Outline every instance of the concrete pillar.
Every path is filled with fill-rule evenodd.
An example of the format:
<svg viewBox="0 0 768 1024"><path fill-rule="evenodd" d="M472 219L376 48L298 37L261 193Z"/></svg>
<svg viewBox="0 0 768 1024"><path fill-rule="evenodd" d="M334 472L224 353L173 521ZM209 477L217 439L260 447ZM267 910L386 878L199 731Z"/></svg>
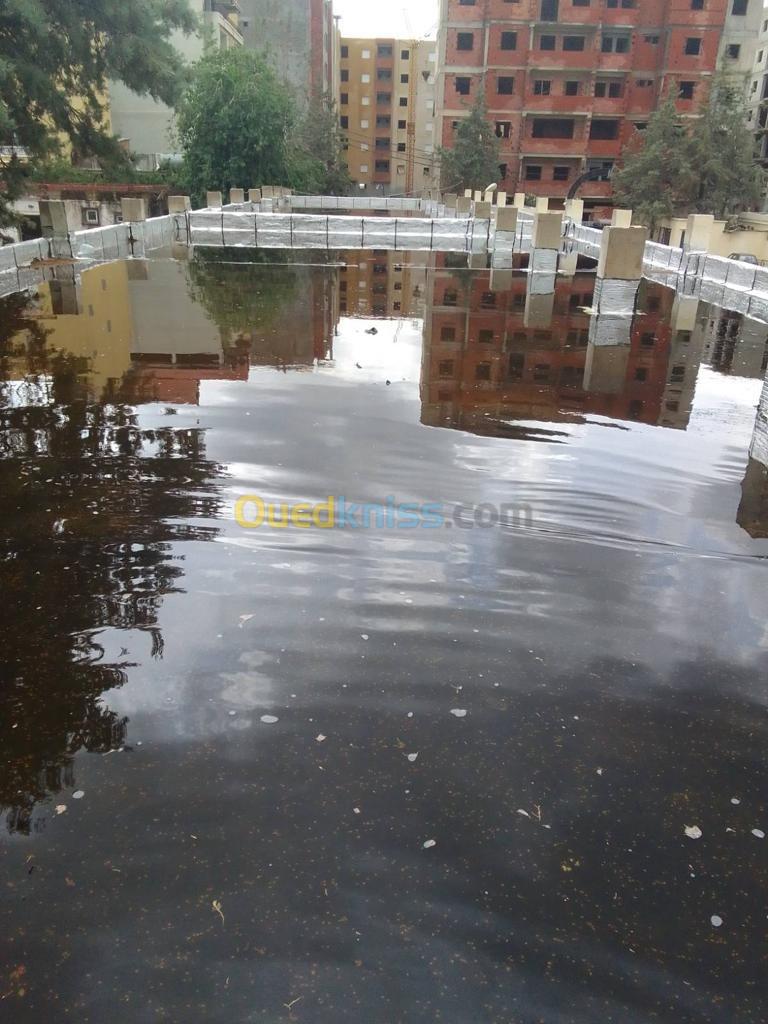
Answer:
<svg viewBox="0 0 768 1024"><path fill-rule="evenodd" d="M565 204L565 215L575 223L580 224L583 222L584 208L584 201L580 199L568 199Z"/></svg>
<svg viewBox="0 0 768 1024"><path fill-rule="evenodd" d="M483 202L483 193L479 190L474 190L473 197L475 202Z"/></svg>
<svg viewBox="0 0 768 1024"><path fill-rule="evenodd" d="M547 212L549 209L549 197L536 197L536 204L535 208L537 212Z"/></svg>
<svg viewBox="0 0 768 1024"><path fill-rule="evenodd" d="M479 201L481 202L476 201L474 205L474 215L476 219L490 219L492 210L492 206L489 202Z"/></svg>
<svg viewBox="0 0 768 1024"><path fill-rule="evenodd" d="M513 206L518 209L524 209L526 205L526 194L523 192L515 192L513 199Z"/></svg>
<svg viewBox="0 0 768 1024"><path fill-rule="evenodd" d="M512 233L516 232L519 212L517 208L513 207L499 207L496 212L496 224L497 232L508 232Z"/></svg>
<svg viewBox="0 0 768 1024"><path fill-rule="evenodd" d="M642 278L645 247L648 238L648 229L644 227L604 227L597 273L599 277L624 281L638 281Z"/></svg>
<svg viewBox="0 0 768 1024"><path fill-rule="evenodd" d="M598 346L590 342L587 351L583 384L584 390L598 394L622 394L626 388L626 380L631 346L627 344Z"/></svg>
<svg viewBox="0 0 768 1024"><path fill-rule="evenodd" d="M230 204L235 205L242 205L245 201L245 193L243 189L237 188L232 188L230 191Z"/></svg>
<svg viewBox="0 0 768 1024"><path fill-rule="evenodd" d="M493 204L496 193L496 189L489 189L484 192L483 201Z"/></svg>
<svg viewBox="0 0 768 1024"><path fill-rule="evenodd" d="M473 199L474 198L473 191L470 189L465 189L464 193L464 197L469 199Z"/></svg>
<svg viewBox="0 0 768 1024"><path fill-rule="evenodd" d="M562 212L537 212L534 217L532 240L532 250L538 250L542 249L559 251L562 239L562 228L563 216Z"/></svg>
<svg viewBox="0 0 768 1024"><path fill-rule="evenodd" d="M709 252L712 231L714 224L714 215L694 215L689 216L687 221L683 248L688 252L692 251L699 252Z"/></svg>
<svg viewBox="0 0 768 1024"><path fill-rule="evenodd" d="M248 195L249 202L253 203L257 203L261 201L262 197L262 190L259 188L250 188Z"/></svg>
<svg viewBox="0 0 768 1024"><path fill-rule="evenodd" d="M456 208L458 216L467 216L471 214L472 208L472 199L465 196L458 199Z"/></svg>
<svg viewBox="0 0 768 1024"><path fill-rule="evenodd" d="M169 214L185 213L191 209L191 202L189 196L168 196L168 206Z"/></svg>
<svg viewBox="0 0 768 1024"><path fill-rule="evenodd" d="M613 209L611 226L623 228L628 228L632 226L633 211L626 209Z"/></svg>
<svg viewBox="0 0 768 1024"><path fill-rule="evenodd" d="M143 197L123 197L121 200L121 213L124 222L144 222L147 218L147 213L146 202Z"/></svg>
<svg viewBox="0 0 768 1024"><path fill-rule="evenodd" d="M39 208L42 234L43 238L67 238L69 231L65 202L61 200L39 200Z"/></svg>
<svg viewBox="0 0 768 1024"><path fill-rule="evenodd" d="M206 194L206 204L207 208L221 208L223 204L222 193L219 191L208 191Z"/></svg>
<svg viewBox="0 0 768 1024"><path fill-rule="evenodd" d="M572 277L576 274L578 267L578 251L561 255L558 264L558 273L567 277Z"/></svg>
<svg viewBox="0 0 768 1024"><path fill-rule="evenodd" d="M497 191L496 198L497 206L502 207L506 207L507 203L507 191Z"/></svg>
<svg viewBox="0 0 768 1024"><path fill-rule="evenodd" d="M556 279L554 274L529 275L523 322L525 328L547 328L551 326L554 312L555 290Z"/></svg>
<svg viewBox="0 0 768 1024"><path fill-rule="evenodd" d="M447 210L456 210L457 207L458 197L456 194L450 193L446 193L443 198L443 203Z"/></svg>

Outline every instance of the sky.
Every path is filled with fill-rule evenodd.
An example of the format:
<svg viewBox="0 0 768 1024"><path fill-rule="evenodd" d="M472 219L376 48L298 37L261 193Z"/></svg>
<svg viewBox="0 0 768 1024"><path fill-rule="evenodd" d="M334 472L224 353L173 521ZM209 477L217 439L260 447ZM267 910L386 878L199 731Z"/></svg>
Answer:
<svg viewBox="0 0 768 1024"><path fill-rule="evenodd" d="M341 27L342 35L354 37L377 37L412 38L435 37L438 17L438 0L372 0L333 0L334 14L341 16ZM406 9L411 27L410 31L404 13Z"/></svg>

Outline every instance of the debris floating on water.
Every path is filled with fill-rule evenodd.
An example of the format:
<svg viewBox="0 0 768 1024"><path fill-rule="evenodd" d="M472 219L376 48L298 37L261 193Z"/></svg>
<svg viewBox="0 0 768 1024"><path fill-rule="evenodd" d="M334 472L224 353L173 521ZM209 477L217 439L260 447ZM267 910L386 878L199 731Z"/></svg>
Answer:
<svg viewBox="0 0 768 1024"><path fill-rule="evenodd" d="M765 832L759 829L755 828L756 829L752 829L751 834L757 838L761 840L765 838Z"/></svg>
<svg viewBox="0 0 768 1024"><path fill-rule="evenodd" d="M76 790L72 795L73 799L78 800L82 799L85 795L84 791L80 790Z"/></svg>
<svg viewBox="0 0 768 1024"><path fill-rule="evenodd" d="M697 826L687 826L685 829L685 834L688 838L696 840L701 838L703 834L701 829Z"/></svg>
<svg viewBox="0 0 768 1024"><path fill-rule="evenodd" d="M320 743L325 741L327 737L321 733L316 737L316 742Z"/></svg>
<svg viewBox="0 0 768 1024"><path fill-rule="evenodd" d="M416 753L409 753L407 756L408 761L412 763L416 761L419 755L418 752Z"/></svg>
<svg viewBox="0 0 768 1024"><path fill-rule="evenodd" d="M424 842L423 847L425 849L429 849L434 847L437 845L435 840L431 839Z"/></svg>
<svg viewBox="0 0 768 1024"><path fill-rule="evenodd" d="M67 804L60 804L55 806L55 811L56 815L60 815L66 812L67 808Z"/></svg>
<svg viewBox="0 0 768 1024"><path fill-rule="evenodd" d="M271 715L263 715L260 719L262 723L267 724L274 724L279 721L278 717Z"/></svg>
<svg viewBox="0 0 768 1024"><path fill-rule="evenodd" d="M713 927L718 928L723 925L723 920L720 916L716 915L712 915L710 919Z"/></svg>
<svg viewBox="0 0 768 1024"><path fill-rule="evenodd" d="M467 710L463 709L451 709L450 713L454 716L458 718L464 718L467 714Z"/></svg>

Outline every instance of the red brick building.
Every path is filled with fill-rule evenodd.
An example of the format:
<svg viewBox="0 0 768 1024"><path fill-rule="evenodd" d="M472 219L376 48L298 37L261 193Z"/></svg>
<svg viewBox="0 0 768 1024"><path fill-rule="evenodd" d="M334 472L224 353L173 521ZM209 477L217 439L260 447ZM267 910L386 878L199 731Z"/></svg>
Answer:
<svg viewBox="0 0 768 1024"><path fill-rule="evenodd" d="M749 6L759 0L440 0L438 110L442 145L450 149L456 124L482 93L501 142L500 188L562 198L582 171L593 169L603 180L588 182L579 192L589 210L604 206L612 193L608 175L633 132L644 127L650 114L671 91L682 116L695 116L706 95L718 61L718 52L726 21L746 19Z"/></svg>

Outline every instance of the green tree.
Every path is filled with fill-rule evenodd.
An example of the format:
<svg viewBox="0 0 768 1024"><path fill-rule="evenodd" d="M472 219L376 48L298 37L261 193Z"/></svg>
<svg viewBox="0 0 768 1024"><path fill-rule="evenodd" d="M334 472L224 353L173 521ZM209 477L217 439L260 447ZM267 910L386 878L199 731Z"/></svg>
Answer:
<svg viewBox="0 0 768 1024"><path fill-rule="evenodd" d="M714 214L717 219L724 219L741 211L760 207L765 184L764 174L755 161L754 137L747 125L747 114L743 90L723 80L717 80L710 92L709 97L692 131L688 148L690 164L695 176L695 185L689 211Z"/></svg>
<svg viewBox="0 0 768 1024"><path fill-rule="evenodd" d="M500 176L500 142L487 118L487 111L483 97L479 95L468 116L462 119L456 129L454 145L449 149L443 148L439 149L442 187L447 190L483 189L491 183L497 182Z"/></svg>
<svg viewBox="0 0 768 1024"><path fill-rule="evenodd" d="M298 151L292 155L299 169L304 165L306 170L298 172L298 177L309 172L308 162L314 161L317 165L312 172L316 178L316 188L308 188L309 182L305 184L306 190L329 195L342 195L350 193L353 185L344 156L344 149L347 139L339 124L338 112L333 97L322 93L312 99L299 125L298 136Z"/></svg>
<svg viewBox="0 0 768 1024"><path fill-rule="evenodd" d="M105 129L104 100L108 79L122 80L132 90L172 105L177 101L183 74L183 60L168 40L174 28L191 33L197 24L186 0L2 0L0 7L0 143L28 151L30 163L13 156L0 160L0 223L13 220L8 203L21 193L25 178L35 163L55 155L61 136L70 142L76 155L96 157L106 164L124 161L116 141Z"/></svg>
<svg viewBox="0 0 768 1024"><path fill-rule="evenodd" d="M207 190L228 190L232 187L248 187L264 184L287 184L289 164L289 137L296 120L296 110L289 92L263 57L242 48L208 51L194 67L190 83L177 109L177 130L189 186L199 201Z"/></svg>
<svg viewBox="0 0 768 1024"><path fill-rule="evenodd" d="M618 205L634 210L636 221L646 224L653 233L660 220L674 216L689 206L694 187L694 174L690 162L688 138L677 114L674 99L670 96L651 116L644 134L635 133L623 152L621 169L612 178L615 198Z"/></svg>

